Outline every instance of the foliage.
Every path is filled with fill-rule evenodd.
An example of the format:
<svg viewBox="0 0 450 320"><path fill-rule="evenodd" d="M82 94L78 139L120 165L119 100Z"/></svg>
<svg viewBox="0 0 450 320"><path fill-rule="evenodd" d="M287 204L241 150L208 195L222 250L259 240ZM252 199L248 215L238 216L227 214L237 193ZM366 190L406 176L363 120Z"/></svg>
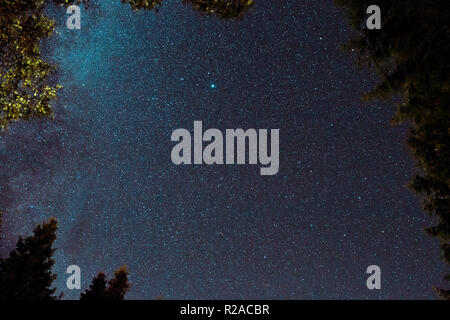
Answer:
<svg viewBox="0 0 450 320"><path fill-rule="evenodd" d="M51 219L50 221L38 226L34 229L33 234L25 239L19 238L16 247L6 259L0 259L0 300L53 300L57 298L54 294L56 289L50 287L57 276L50 271L55 262L52 257L54 250L52 246L56 238L57 223L55 219Z"/></svg>
<svg viewBox="0 0 450 320"><path fill-rule="evenodd" d="M184 3L192 5L196 9L202 13L207 14L213 14L219 17L224 18L240 18L245 11L253 6L255 0L183 0ZM120 0L124 3L129 3L134 10L159 10L163 1L164 0Z"/></svg>
<svg viewBox="0 0 450 320"><path fill-rule="evenodd" d="M116 270L113 279L106 281L106 275L101 272L95 277L94 277L89 289L82 293L79 300L88 301L92 301L123 300L130 287L128 280L128 273L127 268L124 266Z"/></svg>
<svg viewBox="0 0 450 320"><path fill-rule="evenodd" d="M344 10L356 35L344 48L356 53L358 65L373 67L381 77L381 81L374 90L364 96L368 99L388 99L396 94L403 97L393 121L395 125L406 121L412 125L409 135L408 144L417 162L417 170L410 185L411 189L423 197L423 208L432 216L438 218L439 222L426 230L427 233L440 239L444 260L450 264L450 108L450 18L450 7L447 0L377 1L382 13L382 30L369 30L365 28L364 19L366 9L373 1L334 0L336 4Z"/></svg>
<svg viewBox="0 0 450 320"><path fill-rule="evenodd" d="M62 86L52 83L51 76L55 68L52 64L42 59L39 46L42 40L52 36L56 23L46 15L45 10L49 3L66 7L70 5L84 3L87 8L90 0L10 0L0 2L0 131L7 129L9 124L20 119L28 119L36 117L47 117L52 116L51 104L57 97L57 92ZM249 8L253 6L253 0L184 0L202 13L215 15L222 18L239 18ZM129 3L134 10L158 10L163 0L121 0L123 3Z"/></svg>
<svg viewBox="0 0 450 320"><path fill-rule="evenodd" d="M161 5L163 0L121 0L122 3L127 3L131 5L132 9L137 10L142 10L140 9L149 10L157 10L159 9Z"/></svg>
<svg viewBox="0 0 450 320"><path fill-rule="evenodd" d="M0 249L2 246L2 233L3 219L4 213L2 209L0 209Z"/></svg>
<svg viewBox="0 0 450 320"><path fill-rule="evenodd" d="M190 4L199 11L203 13L210 14L214 14L222 18L239 18L250 8L254 5L254 0L184 0L184 2Z"/></svg>
<svg viewBox="0 0 450 320"><path fill-rule="evenodd" d="M24 239L19 238L16 247L6 259L0 259L0 300L36 300L40 301L53 300L57 299L61 297L55 295L56 288L52 288L52 284L56 277L51 270L54 264L53 255L55 251L53 244L56 238L57 223L55 219L50 219L49 221L37 226L33 231L33 235ZM80 300L123 300L130 287L128 280L128 272L125 266L116 270L113 278L107 282L105 274L101 272L94 278L90 288L81 295Z"/></svg>

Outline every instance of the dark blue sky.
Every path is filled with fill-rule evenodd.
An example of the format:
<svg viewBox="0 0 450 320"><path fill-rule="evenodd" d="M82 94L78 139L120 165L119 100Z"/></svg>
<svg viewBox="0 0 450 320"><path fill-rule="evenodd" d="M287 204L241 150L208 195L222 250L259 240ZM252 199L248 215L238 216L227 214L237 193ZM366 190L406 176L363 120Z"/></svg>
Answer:
<svg viewBox="0 0 450 320"><path fill-rule="evenodd" d="M83 288L87 287L94 274L101 270L109 272L124 263L129 267L132 289L127 298L151 299L161 295L169 299L240 298L310 299L327 298L435 298L430 286L439 283L444 273L437 242L421 232L430 222L420 208L418 199L405 188L415 165L405 145L406 128L390 127L388 123L395 109L382 103L361 104L359 96L377 82L375 77L355 69L349 56L338 49L349 37L349 30L342 15L330 1L282 1L256 0L256 7L241 21L227 22L211 17L202 17L176 0L167 0L159 12L136 13L116 0L106 0L99 8L82 11L82 30L69 31L65 27L65 11L57 9L58 32L46 46L47 57L59 64L59 81L64 87L55 106L55 119L13 124L6 135L0 136L0 207L5 208L7 241L11 247L20 234L28 234L36 224L53 216L59 220L55 271L58 275L57 285L67 298L76 298L80 292L65 290L65 268L72 263L81 266ZM178 128L192 129L194 120L202 120L204 128L280 128L280 172L275 176L259 176L259 166L174 166L170 159L172 131ZM374 263L382 269L382 290L375 292L366 289L366 268Z"/></svg>

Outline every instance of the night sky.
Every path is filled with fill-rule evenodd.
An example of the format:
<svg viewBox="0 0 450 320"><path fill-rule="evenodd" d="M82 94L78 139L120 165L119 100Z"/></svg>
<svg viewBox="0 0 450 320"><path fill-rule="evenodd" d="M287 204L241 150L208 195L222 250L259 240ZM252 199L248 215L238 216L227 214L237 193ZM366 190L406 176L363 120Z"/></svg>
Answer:
<svg viewBox="0 0 450 320"><path fill-rule="evenodd" d="M67 265L78 264L82 271L82 288L87 288L93 276L101 269L111 275L114 269L125 263L129 268L132 287L127 299L152 299L161 295L168 299L395 299L435 298L431 286L440 283L444 272L437 241L426 236L422 229L432 223L420 208L419 199L405 187L413 172L414 162L406 147L406 127L391 127L388 123L394 112L393 104L376 103L362 104L360 94L376 85L377 78L368 71L357 71L350 56L339 49L351 35L342 13L334 7L332 1L283 1L257 0L255 8L240 21L226 21L200 15L177 0L166 0L159 12L134 12L118 0L104 0L99 8L82 9L82 30L66 30L64 9L51 10L58 24L57 33L43 47L46 57L59 65L58 82L64 86L54 107L55 119L15 123L0 139L0 206L6 210L5 227L7 247L12 248L19 235L28 235L35 225L53 216L59 221L55 255L58 291L66 298L78 298L80 291L65 289ZM276 176L259 176L259 165L209 166L175 166L171 161L171 131L182 127L192 131L194 120L203 121L203 128L280 129L280 170ZM366 268L373 264L380 265L382 273L382 290L369 291L366 286Z"/></svg>

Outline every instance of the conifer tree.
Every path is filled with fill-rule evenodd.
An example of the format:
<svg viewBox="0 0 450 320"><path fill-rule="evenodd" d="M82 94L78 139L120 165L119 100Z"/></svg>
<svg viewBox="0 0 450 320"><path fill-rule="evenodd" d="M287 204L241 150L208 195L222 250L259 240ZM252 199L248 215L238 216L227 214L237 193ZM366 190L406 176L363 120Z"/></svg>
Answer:
<svg viewBox="0 0 450 320"><path fill-rule="evenodd" d="M365 24L366 10L374 1L335 0L336 4L344 10L356 36L344 47L356 55L359 66L368 66L374 68L381 77L381 81L374 90L364 95L368 99L388 99L394 96L402 97L392 123L397 124L407 121L412 127L409 134L408 144L417 162L417 168L410 185L411 189L423 198L423 208L439 222L425 231L440 240L443 260L450 264L450 58L450 7L447 0L420 0L400 1L380 0L375 3L381 8L382 22L382 30L369 30Z"/></svg>
<svg viewBox="0 0 450 320"><path fill-rule="evenodd" d="M107 297L108 300L123 300L127 292L129 291L130 287L128 280L128 272L127 267L123 266L115 271L114 278L108 282Z"/></svg>
<svg viewBox="0 0 450 320"><path fill-rule="evenodd" d="M123 266L116 270L113 278L107 282L105 274L101 272L94 278L90 287L90 288L80 295L80 300L85 301L98 301L119 300L123 300L130 287L128 280L128 272L126 267Z"/></svg>
<svg viewBox="0 0 450 320"><path fill-rule="evenodd" d="M89 288L85 292L80 294L80 300L88 300L90 301L95 300L104 301L102 300L107 300L107 294L106 296L107 286L106 276L104 273L100 272L97 276L93 278L92 283Z"/></svg>
<svg viewBox="0 0 450 320"><path fill-rule="evenodd" d="M51 220L40 225L35 228L32 235L24 239L19 238L16 248L10 253L8 258L4 259L0 259L0 300L53 300L57 298L54 294L56 289L52 288L52 284L56 277L51 270L54 263L52 256L54 252L53 245L56 238L57 223L55 219Z"/></svg>

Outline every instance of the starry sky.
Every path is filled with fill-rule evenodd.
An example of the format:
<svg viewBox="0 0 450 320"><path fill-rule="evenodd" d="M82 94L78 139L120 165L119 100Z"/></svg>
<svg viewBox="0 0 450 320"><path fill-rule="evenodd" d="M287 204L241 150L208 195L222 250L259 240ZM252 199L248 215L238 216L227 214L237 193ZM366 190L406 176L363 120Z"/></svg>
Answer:
<svg viewBox="0 0 450 320"><path fill-rule="evenodd" d="M168 299L403 299L435 298L431 286L440 283L444 272L437 243L421 231L432 222L421 210L418 199L405 188L415 165L405 143L407 127L390 127L389 122L395 107L384 103L362 104L360 94L373 87L378 79L369 71L355 69L351 55L341 52L340 47L351 35L342 13L333 6L332 1L257 0L255 8L241 21L226 21L200 15L177 0L166 0L159 12L133 12L117 0L105 0L95 7L82 11L82 30L66 30L64 9L52 9L51 13L57 22L56 34L42 46L46 57L58 65L57 81L64 86L54 107L55 119L15 123L0 139L0 207L5 208L5 243L11 249L19 235L28 235L35 225L53 216L59 221L55 259L56 286L66 299L78 298L80 291L65 289L67 265L78 264L82 271L82 287L86 289L95 273L102 270L110 274L123 263L128 266L132 286L128 299L152 299L161 295ZM259 166L174 166L171 161L171 132L179 127L193 131L193 120L202 120L204 128L255 128L280 129L280 172L274 176L259 176ZM366 267L379 264L382 272L382 290L369 291L366 286Z"/></svg>

